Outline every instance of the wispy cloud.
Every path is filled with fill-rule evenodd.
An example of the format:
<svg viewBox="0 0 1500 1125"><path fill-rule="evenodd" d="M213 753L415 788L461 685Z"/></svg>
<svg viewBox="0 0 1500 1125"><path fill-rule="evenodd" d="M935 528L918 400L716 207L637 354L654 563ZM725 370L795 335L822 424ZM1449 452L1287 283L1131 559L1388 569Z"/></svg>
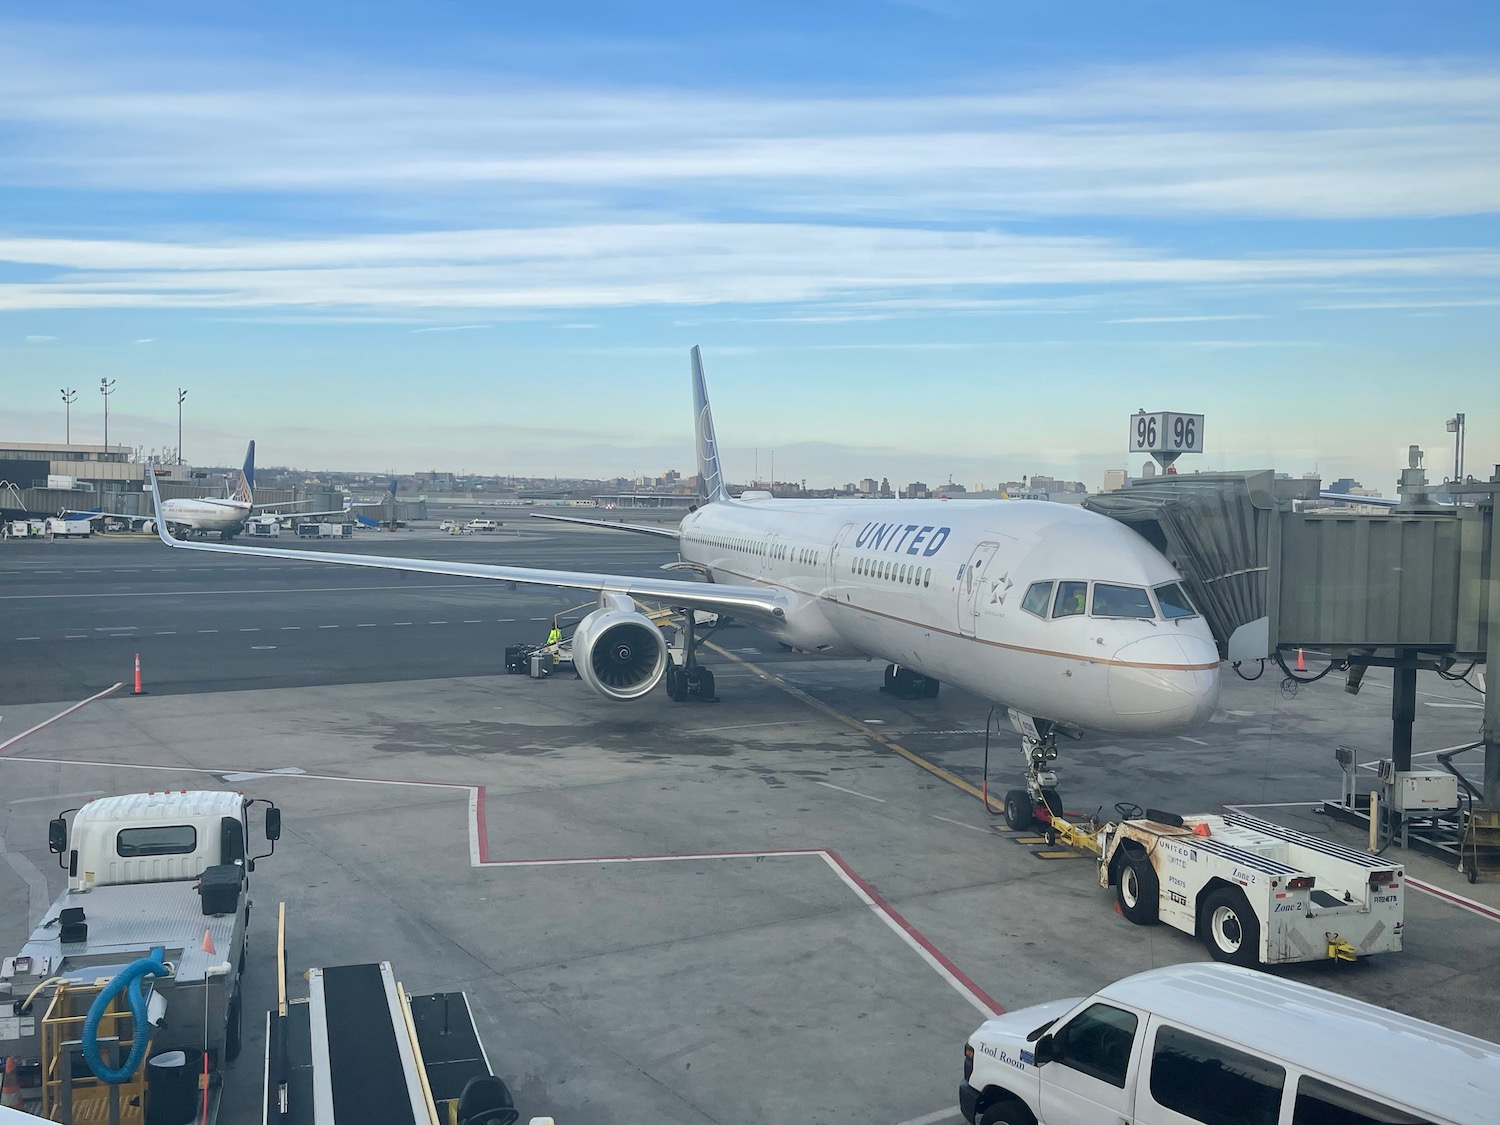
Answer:
<svg viewBox="0 0 1500 1125"><path fill-rule="evenodd" d="M1317 55L1229 57L1125 68L1078 70L994 83L985 91L887 96L734 94L716 90L589 87L404 71L328 78L311 62L221 59L212 71L160 65L150 48L100 57L91 43L62 56L17 34L0 53L0 118L23 142L0 150L0 176L11 183L114 189L395 194L410 206L427 196L435 213L465 193L542 216L561 207L611 210L683 199L731 211L990 217L1009 214L1219 215L1350 218L1494 213L1500 199L1500 75L1488 58L1424 60Z"/></svg>
<svg viewBox="0 0 1500 1125"><path fill-rule="evenodd" d="M155 342L155 338L140 338L134 340L133 343L138 345L143 344L147 344Z"/></svg>
<svg viewBox="0 0 1500 1125"><path fill-rule="evenodd" d="M877 227L725 222L471 230L310 240L267 240L207 243L0 238L0 260L55 269L54 278L0 286L0 309L320 307L501 310L813 302L854 297L898 301L923 295L929 310L985 299L987 289L1026 286L1212 284L1254 281L1400 278L1419 280L1500 277L1500 251L1262 254L1228 257L1173 255L1113 239ZM429 326L424 331L465 330L481 325Z"/></svg>
<svg viewBox="0 0 1500 1125"><path fill-rule="evenodd" d="M1144 316L1110 319L1103 322L1107 324L1150 324L1173 323L1190 323L1214 321L1263 320L1262 314L1219 314L1215 315Z"/></svg>
<svg viewBox="0 0 1500 1125"><path fill-rule="evenodd" d="M412 334L429 333L455 332L486 329L492 326L485 324L468 324L464 325L444 326L434 326L412 329Z"/></svg>
<svg viewBox="0 0 1500 1125"><path fill-rule="evenodd" d="M45 343L55 341L59 339L57 336L49 335L27 335L24 342L31 343Z"/></svg>

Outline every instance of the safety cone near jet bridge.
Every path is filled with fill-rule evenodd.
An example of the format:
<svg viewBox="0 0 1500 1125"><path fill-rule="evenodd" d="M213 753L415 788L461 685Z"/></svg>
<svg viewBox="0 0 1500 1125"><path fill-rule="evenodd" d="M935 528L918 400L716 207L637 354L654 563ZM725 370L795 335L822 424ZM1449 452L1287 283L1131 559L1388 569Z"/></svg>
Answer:
<svg viewBox="0 0 1500 1125"><path fill-rule="evenodd" d="M142 685L140 653L136 652L134 659L134 688L132 694L138 696L147 694Z"/></svg>
<svg viewBox="0 0 1500 1125"><path fill-rule="evenodd" d="M1299 647L1297 655L1296 670L1300 672L1306 670L1303 650ZM137 693L139 693L139 681L137 684Z"/></svg>
<svg viewBox="0 0 1500 1125"><path fill-rule="evenodd" d="M25 1108L17 1076L15 1056L8 1056L5 1064L3 1081L0 1085L0 1107L24 1112Z"/></svg>

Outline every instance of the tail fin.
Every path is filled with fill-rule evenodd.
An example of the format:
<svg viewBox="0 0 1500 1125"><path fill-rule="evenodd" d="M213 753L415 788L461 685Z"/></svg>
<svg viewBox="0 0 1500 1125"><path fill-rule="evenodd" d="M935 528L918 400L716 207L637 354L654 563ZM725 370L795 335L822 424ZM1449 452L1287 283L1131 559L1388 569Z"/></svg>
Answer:
<svg viewBox="0 0 1500 1125"><path fill-rule="evenodd" d="M712 501L728 499L722 472L703 371L700 349L696 344L690 352L693 382L696 437L700 494L706 499Z"/></svg>
<svg viewBox="0 0 1500 1125"><path fill-rule="evenodd" d="M394 500L397 492L398 482L394 477L390 482L387 490L387 494L386 498L388 502Z"/></svg>
<svg viewBox="0 0 1500 1125"><path fill-rule="evenodd" d="M255 443L252 439L248 445L245 459L242 469L242 475L233 498L243 503L253 504L254 475L255 471L254 459L255 449Z"/></svg>

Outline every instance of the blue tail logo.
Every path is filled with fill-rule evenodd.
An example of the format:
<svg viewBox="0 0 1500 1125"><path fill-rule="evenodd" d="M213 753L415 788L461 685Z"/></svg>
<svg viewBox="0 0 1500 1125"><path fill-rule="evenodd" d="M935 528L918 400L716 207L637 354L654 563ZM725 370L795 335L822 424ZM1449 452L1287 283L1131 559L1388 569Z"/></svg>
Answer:
<svg viewBox="0 0 1500 1125"><path fill-rule="evenodd" d="M695 424L700 492L704 498L713 501L727 498L703 371L700 348L695 345L691 350L691 364L694 390Z"/></svg>
<svg viewBox="0 0 1500 1125"><path fill-rule="evenodd" d="M255 443L252 439L248 445L240 481L234 493L233 499L246 504L253 504L253 496L255 468L254 463Z"/></svg>

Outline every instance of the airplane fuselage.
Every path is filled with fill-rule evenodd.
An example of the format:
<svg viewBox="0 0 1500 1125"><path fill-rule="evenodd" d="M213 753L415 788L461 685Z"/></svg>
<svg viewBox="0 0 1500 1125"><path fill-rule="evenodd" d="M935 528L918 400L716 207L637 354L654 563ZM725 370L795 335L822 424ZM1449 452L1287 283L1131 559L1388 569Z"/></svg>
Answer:
<svg viewBox="0 0 1500 1125"><path fill-rule="evenodd" d="M239 533L252 511L252 505L238 500L207 498L200 499L179 498L164 501L162 505L162 515L171 526L187 528L201 533Z"/></svg>
<svg viewBox="0 0 1500 1125"><path fill-rule="evenodd" d="M1167 616L1153 590L1182 580L1170 563L1139 535L1116 521L1074 506L1042 501L814 501L767 499L707 504L682 520L682 559L705 567L717 582L777 586L794 602L782 625L766 630L785 643L810 651L858 653L896 663L1032 715L1118 733L1172 733L1206 720L1218 697L1219 656L1211 632L1201 615ZM1063 582L1070 600L1081 595L1082 612L1062 612ZM1145 616L1116 616L1122 608ZM1022 605L1035 585L1030 608Z"/></svg>

